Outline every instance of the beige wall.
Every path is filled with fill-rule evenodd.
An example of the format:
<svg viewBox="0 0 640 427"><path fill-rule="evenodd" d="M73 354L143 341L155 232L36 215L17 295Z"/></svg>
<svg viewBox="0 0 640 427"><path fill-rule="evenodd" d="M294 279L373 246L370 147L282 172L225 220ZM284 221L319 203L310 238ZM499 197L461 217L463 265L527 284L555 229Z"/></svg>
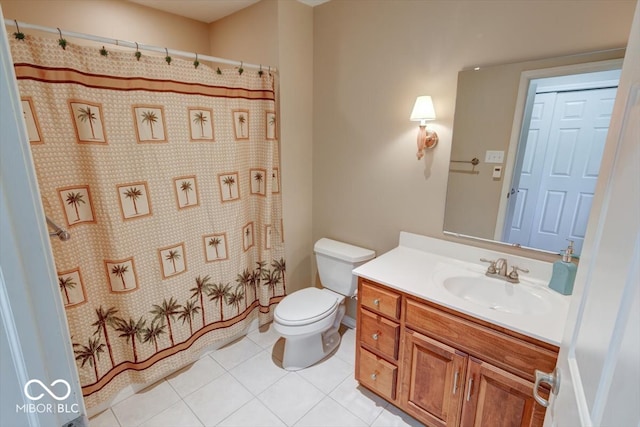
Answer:
<svg viewBox="0 0 640 427"><path fill-rule="evenodd" d="M171 49L209 54L208 24L159 11L121 0L93 0L89 1L67 0L0 0L4 16L9 19L76 32L164 47Z"/></svg>
<svg viewBox="0 0 640 427"><path fill-rule="evenodd" d="M209 39L212 55L219 57L239 60L255 64L277 65L278 59L278 24L278 0L263 0L249 7L210 24L209 29Z"/></svg>
<svg viewBox="0 0 640 427"><path fill-rule="evenodd" d="M278 16L279 28L279 61L281 96L281 142L284 224L285 229L288 281L288 292L312 285L312 263L313 259L312 246L312 168L313 116L313 9L297 1L279 0Z"/></svg>
<svg viewBox="0 0 640 427"><path fill-rule="evenodd" d="M314 9L314 126L313 177L313 238L328 236L384 252L395 246L400 229L441 238L445 203L458 70L476 65L493 64L616 47L626 44L635 1L550 2L528 1L347 1L330 1ZM417 95L428 94L433 97L438 118L433 125L440 135L440 144L419 162L415 156L417 125L407 120Z"/></svg>

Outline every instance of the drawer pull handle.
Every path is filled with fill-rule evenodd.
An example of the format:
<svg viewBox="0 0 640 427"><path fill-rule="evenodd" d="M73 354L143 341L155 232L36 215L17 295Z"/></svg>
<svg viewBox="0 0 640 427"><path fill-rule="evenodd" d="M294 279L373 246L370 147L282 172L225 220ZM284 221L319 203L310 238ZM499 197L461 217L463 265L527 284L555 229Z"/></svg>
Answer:
<svg viewBox="0 0 640 427"><path fill-rule="evenodd" d="M374 340L376 340L377 341L379 337L379 333L376 333L372 334L373 341Z"/></svg>
<svg viewBox="0 0 640 427"><path fill-rule="evenodd" d="M373 303L375 306L379 306L380 304L380 300L378 299L374 299Z"/></svg>
<svg viewBox="0 0 640 427"><path fill-rule="evenodd" d="M468 384L466 400L469 401L471 396L472 389L473 383L473 378L469 378L469 380Z"/></svg>
<svg viewBox="0 0 640 427"><path fill-rule="evenodd" d="M370 378L375 381L377 379L377 375L378 374L374 373L372 374L371 374Z"/></svg>
<svg viewBox="0 0 640 427"><path fill-rule="evenodd" d="M453 393L453 395L456 395L457 390L458 386L459 373L457 370L454 375Z"/></svg>

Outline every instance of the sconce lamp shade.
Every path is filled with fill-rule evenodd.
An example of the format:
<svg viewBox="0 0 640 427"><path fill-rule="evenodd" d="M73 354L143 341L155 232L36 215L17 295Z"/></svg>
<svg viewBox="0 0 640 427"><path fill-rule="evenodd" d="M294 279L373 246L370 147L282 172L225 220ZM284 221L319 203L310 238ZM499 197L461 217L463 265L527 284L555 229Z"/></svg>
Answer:
<svg viewBox="0 0 640 427"><path fill-rule="evenodd" d="M436 119L435 112L431 96L418 96L414 105L410 118L411 121L420 121L419 131L417 141L418 150L416 154L419 161L424 155L424 150L434 148L438 141L438 136L436 132L427 129L426 124L427 121Z"/></svg>
<svg viewBox="0 0 640 427"><path fill-rule="evenodd" d="M436 119L436 116L431 96L419 96L416 100L410 118L411 121L419 121L423 122L427 120L432 120Z"/></svg>

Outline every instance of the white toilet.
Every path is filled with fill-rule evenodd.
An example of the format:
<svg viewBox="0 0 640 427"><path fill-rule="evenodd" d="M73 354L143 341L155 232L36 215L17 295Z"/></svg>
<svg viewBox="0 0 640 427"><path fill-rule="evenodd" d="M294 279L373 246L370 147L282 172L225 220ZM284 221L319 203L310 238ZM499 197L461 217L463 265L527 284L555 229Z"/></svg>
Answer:
<svg viewBox="0 0 640 427"><path fill-rule="evenodd" d="M351 273L354 268L375 257L374 251L322 237L314 246L319 274L324 289L320 289L313 287L301 289L285 297L275 308L273 328L285 339L283 366L286 370L296 371L312 365L326 356L338 346L341 337L338 330L345 312L345 297L353 297L357 289L357 278Z"/></svg>

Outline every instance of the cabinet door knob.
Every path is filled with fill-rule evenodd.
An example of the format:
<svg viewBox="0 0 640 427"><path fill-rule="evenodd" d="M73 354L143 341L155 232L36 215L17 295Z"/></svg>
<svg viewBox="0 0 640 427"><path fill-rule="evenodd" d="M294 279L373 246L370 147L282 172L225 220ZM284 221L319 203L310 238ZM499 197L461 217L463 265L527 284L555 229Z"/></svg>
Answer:
<svg viewBox="0 0 640 427"><path fill-rule="evenodd" d="M372 373L370 377L371 379L375 381L377 378L377 377L376 373Z"/></svg>
<svg viewBox="0 0 640 427"><path fill-rule="evenodd" d="M376 333L372 334L373 341L374 340L376 340L377 341L379 337L379 333Z"/></svg>
<svg viewBox="0 0 640 427"><path fill-rule="evenodd" d="M378 299L374 299L373 304L377 306L381 305L380 304L380 300Z"/></svg>

